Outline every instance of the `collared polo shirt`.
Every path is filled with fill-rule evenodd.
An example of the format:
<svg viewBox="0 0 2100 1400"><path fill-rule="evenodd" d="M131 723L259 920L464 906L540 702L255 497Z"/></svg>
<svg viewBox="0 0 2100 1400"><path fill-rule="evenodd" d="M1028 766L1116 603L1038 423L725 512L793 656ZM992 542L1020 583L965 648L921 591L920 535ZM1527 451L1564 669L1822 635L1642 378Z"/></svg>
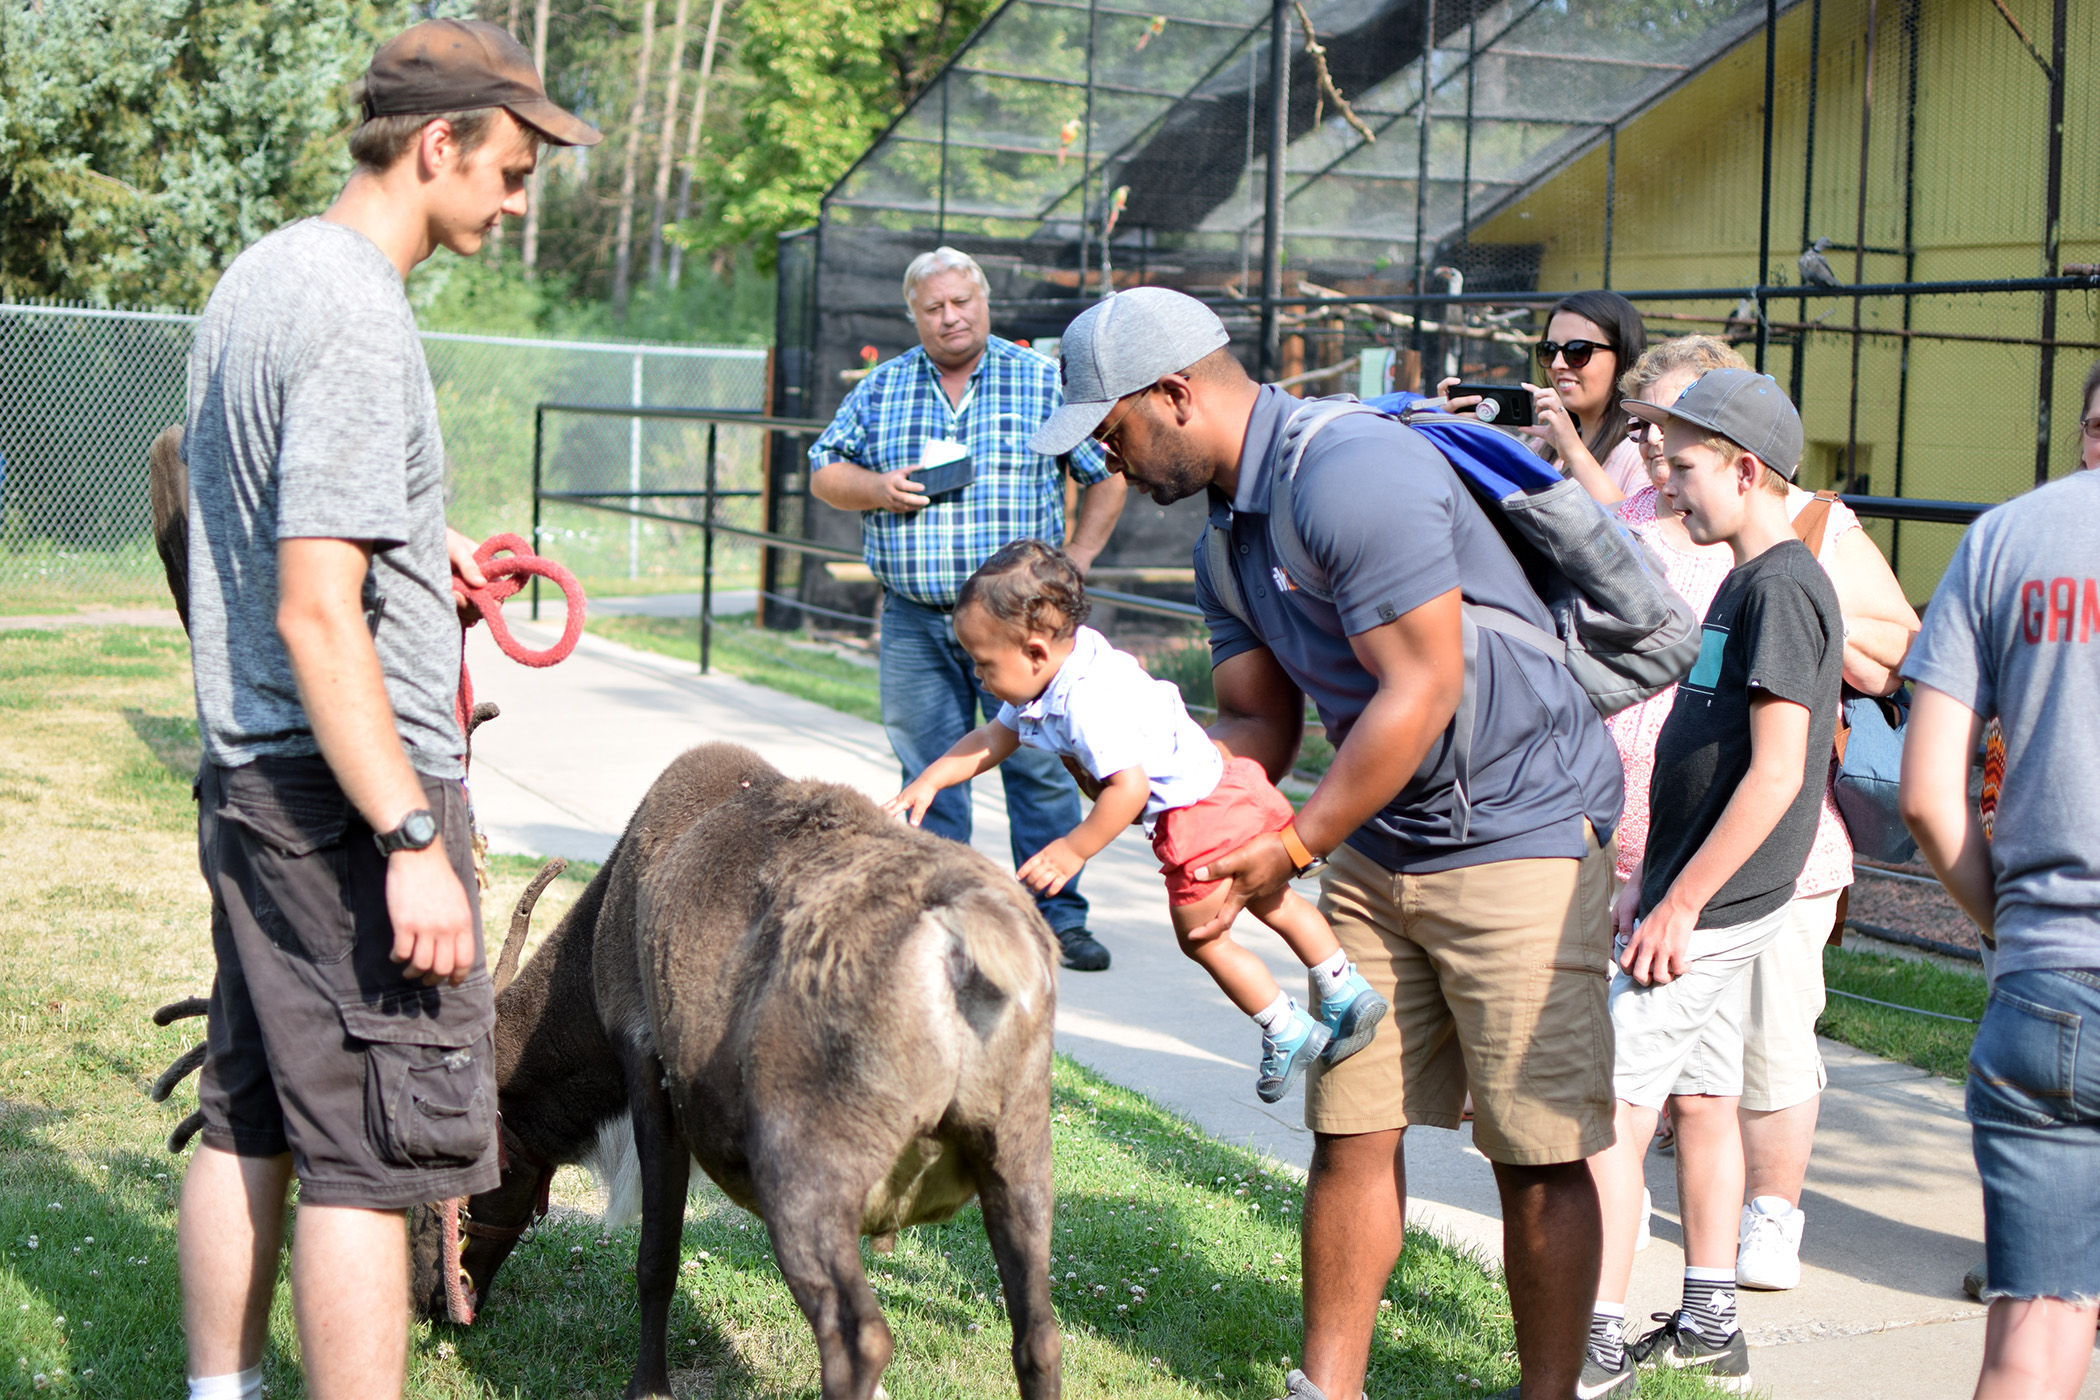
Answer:
<svg viewBox="0 0 2100 1400"><path fill-rule="evenodd" d="M1177 685L1148 675L1134 657L1113 647L1098 630L1082 626L1077 631L1073 650L1041 696L1023 706L1003 704L996 720L1016 733L1023 744L1074 758L1098 780L1136 766L1144 768L1150 789L1143 817L1148 837L1160 812L1196 804L1216 789L1224 774L1224 761L1217 747L1188 713Z"/></svg>
<svg viewBox="0 0 2100 1400"><path fill-rule="evenodd" d="M879 509L861 512L865 562L884 587L926 607L952 608L963 581L997 549L1019 538L1061 544L1065 534L1062 461L1028 451L1028 439L1062 403L1058 364L1042 355L992 335L960 403L951 403L941 386L939 369L919 346L878 367L848 394L831 423L808 452L813 471L839 458L880 474L918 466L925 443L938 438L966 446L976 469L972 484L909 515ZM1099 483L1109 476L1100 446L1089 440L1069 455L1070 472L1083 487Z"/></svg>
<svg viewBox="0 0 2100 1400"><path fill-rule="evenodd" d="M1250 629L1224 609L1212 585L1202 544L1196 547L1197 593L1211 631L1213 665L1265 646L1312 703L1336 749L1377 692L1377 682L1357 658L1348 639L1395 619L1457 587L1467 600L1507 610L1549 631L1554 627L1515 557L1443 455L1411 428L1366 414L1340 417L1310 443L1294 483L1293 504L1299 536L1326 574L1335 601L1322 602L1295 586L1272 551L1268 531L1272 473L1280 468L1284 424L1299 402L1271 386L1262 388L1250 418L1233 499L1211 488L1211 522L1227 528L1240 589L1256 625ZM1432 745L1419 772L1347 842L1391 871L1412 874L1528 857L1582 857L1586 817L1602 842L1615 830L1623 803L1623 774L1609 733L1580 685L1557 660L1500 634L1481 628L1470 790L1472 808L1468 840L1456 836L1450 730Z"/></svg>

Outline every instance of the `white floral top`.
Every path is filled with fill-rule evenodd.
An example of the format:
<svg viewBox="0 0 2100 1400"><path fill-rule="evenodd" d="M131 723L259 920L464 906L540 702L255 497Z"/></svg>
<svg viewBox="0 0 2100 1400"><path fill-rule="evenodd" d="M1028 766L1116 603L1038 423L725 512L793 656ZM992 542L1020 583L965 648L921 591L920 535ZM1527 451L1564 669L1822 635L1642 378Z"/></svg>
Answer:
<svg viewBox="0 0 2100 1400"><path fill-rule="evenodd" d="M1624 814L1617 835L1617 875L1627 880L1644 852L1649 823L1648 802L1656 740L1675 698L1674 686L1606 720L1621 756L1626 782ZM1657 489L1648 485L1613 507L1616 514L1654 550L1665 566L1667 582L1702 617L1734 563L1726 547L1696 547L1688 553L1663 538L1656 515ZM1853 883L1853 851L1843 822L1826 787L1816 836L1794 894L1799 898L1830 894ZM1828 571L1839 536L1861 526L1857 516L1840 501L1831 505L1819 559ZM1814 497L1798 488L1789 494L1789 515L1798 515Z"/></svg>

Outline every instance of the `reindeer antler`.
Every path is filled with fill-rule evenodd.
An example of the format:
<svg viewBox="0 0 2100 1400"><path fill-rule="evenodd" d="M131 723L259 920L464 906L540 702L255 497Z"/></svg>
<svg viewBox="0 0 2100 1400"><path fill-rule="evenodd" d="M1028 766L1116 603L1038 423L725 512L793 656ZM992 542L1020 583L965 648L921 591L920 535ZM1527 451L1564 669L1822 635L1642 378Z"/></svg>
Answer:
<svg viewBox="0 0 2100 1400"><path fill-rule="evenodd" d="M550 860L539 870L519 897L493 978L495 994L500 995L515 977L529 929L532 913L539 898L547 886L567 869L569 863L565 859L557 857Z"/></svg>
<svg viewBox="0 0 2100 1400"><path fill-rule="evenodd" d="M179 1057L158 1077L151 1091L151 1100L156 1103L165 1101L182 1080L201 1066L207 1054L207 1043L199 1042ZM156 1025L165 1027L176 1021L206 1015L209 1011L209 998L194 996L163 1005L153 1013L152 1019ZM166 1144L169 1153L179 1155L203 1125L202 1111L192 1112L171 1131Z"/></svg>

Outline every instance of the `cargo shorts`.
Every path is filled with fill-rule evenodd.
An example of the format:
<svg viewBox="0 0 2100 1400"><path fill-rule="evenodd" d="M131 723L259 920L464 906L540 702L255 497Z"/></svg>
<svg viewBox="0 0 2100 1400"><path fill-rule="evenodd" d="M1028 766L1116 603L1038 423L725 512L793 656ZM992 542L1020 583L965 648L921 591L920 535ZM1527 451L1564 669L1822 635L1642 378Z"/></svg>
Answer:
<svg viewBox="0 0 2100 1400"><path fill-rule="evenodd" d="M1607 1006L1614 846L1587 832L1585 857L1509 860L1425 874L1395 874L1347 845L1335 849L1325 874L1320 906L1350 958L1393 1008L1368 1046L1339 1065L1311 1070L1306 1095L1306 1125L1317 1133L1348 1135L1421 1125L1457 1129L1468 1090L1474 1102L1474 1145L1490 1160L1518 1167L1565 1163L1592 1156L1613 1143L1612 1026Z"/></svg>
<svg viewBox="0 0 2100 1400"><path fill-rule="evenodd" d="M391 957L393 933L385 902L386 860L324 759L265 758L235 769L204 764L199 784L199 862L212 894L216 971L200 1085L203 1137L211 1146L245 1157L291 1154L303 1203L392 1210L492 1189L498 1182L492 1040L495 1001L483 951L465 794L459 781L422 777L424 792L475 917L476 949L471 973L461 985L429 987L408 979Z"/></svg>

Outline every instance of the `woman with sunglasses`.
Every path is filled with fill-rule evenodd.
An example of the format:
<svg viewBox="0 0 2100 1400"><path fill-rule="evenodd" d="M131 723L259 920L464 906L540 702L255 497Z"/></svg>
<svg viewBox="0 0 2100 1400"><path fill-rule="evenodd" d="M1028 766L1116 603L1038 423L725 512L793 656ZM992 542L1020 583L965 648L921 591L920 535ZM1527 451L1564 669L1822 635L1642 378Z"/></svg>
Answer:
<svg viewBox="0 0 2100 1400"><path fill-rule="evenodd" d="M1581 291L1564 298L1552 308L1545 336L1534 349L1541 384L1523 384L1533 394L1535 426L1517 429L1531 439L1534 451L1577 479L1603 504L1614 504L1648 484L1639 451L1623 437L1625 417L1618 380L1646 349L1645 327L1637 310L1626 298L1607 291ZM1456 379L1446 379L1439 387L1451 412L1467 412L1479 399L1448 397Z"/></svg>

